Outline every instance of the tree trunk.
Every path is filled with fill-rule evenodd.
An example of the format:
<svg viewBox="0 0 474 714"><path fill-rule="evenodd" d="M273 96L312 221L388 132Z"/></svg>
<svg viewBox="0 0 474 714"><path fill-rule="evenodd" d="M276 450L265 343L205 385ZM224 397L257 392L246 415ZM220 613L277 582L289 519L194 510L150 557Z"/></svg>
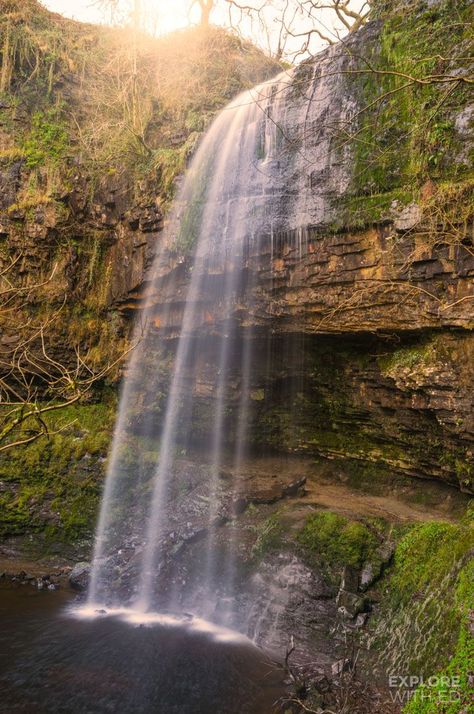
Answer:
<svg viewBox="0 0 474 714"><path fill-rule="evenodd" d="M214 4L213 0L201 0L199 4L201 8L201 26L205 27L209 27L210 15Z"/></svg>

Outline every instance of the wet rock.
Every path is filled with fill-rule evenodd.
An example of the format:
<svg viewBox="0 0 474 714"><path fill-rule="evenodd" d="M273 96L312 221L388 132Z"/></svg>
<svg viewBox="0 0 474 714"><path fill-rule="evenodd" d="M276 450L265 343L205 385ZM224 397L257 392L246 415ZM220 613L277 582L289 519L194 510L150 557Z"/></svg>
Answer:
<svg viewBox="0 0 474 714"><path fill-rule="evenodd" d="M234 517L239 515L243 513L246 509L249 504L245 497L239 497L233 500L232 500L229 507L229 511L230 515Z"/></svg>
<svg viewBox="0 0 474 714"><path fill-rule="evenodd" d="M346 658L347 659L342 659L337 661L332 664L331 668L331 672L333 677L337 677L341 675L346 672L350 671L352 664L351 660Z"/></svg>
<svg viewBox="0 0 474 714"><path fill-rule="evenodd" d="M358 569L347 564L344 568L339 591L336 599L336 603L338 608L338 612L344 619L353 620L361 613L365 612L369 603L366 598L358 593L359 587L359 573Z"/></svg>
<svg viewBox="0 0 474 714"><path fill-rule="evenodd" d="M243 607L250 634L258 644L284 653L291 637L295 635L297 639L297 651L295 657L300 661L309 661L323 671L329 671L330 663L334 656L335 642L329 631L337 616L337 611L334 599L322 576L316 570L308 568L297 556L287 553L281 553L277 555L271 555L261 562L249 588L251 595L243 601Z"/></svg>
<svg viewBox="0 0 474 714"><path fill-rule="evenodd" d="M378 578L380 574L380 570L375 566L373 562L369 562L365 564L361 574L360 587L363 592L370 587Z"/></svg>
<svg viewBox="0 0 474 714"><path fill-rule="evenodd" d="M359 573L358 569L347 564L344 568L340 587L342 591L343 590L355 593L358 591L359 583Z"/></svg>
<svg viewBox="0 0 474 714"><path fill-rule="evenodd" d="M365 564L361 572L360 579L360 590L365 591L375 583L381 576L386 566L390 563L395 551L395 545L389 541L377 548L372 558L367 562Z"/></svg>
<svg viewBox="0 0 474 714"><path fill-rule="evenodd" d="M369 616L369 612L364 612L357 615L354 625L356 628L360 628L364 627L367 621Z"/></svg>
<svg viewBox="0 0 474 714"><path fill-rule="evenodd" d="M328 677L323 673L317 673L312 676L311 681L311 686L317 691L322 694L327 693L331 687L331 683Z"/></svg>
<svg viewBox="0 0 474 714"><path fill-rule="evenodd" d="M474 105L469 105L457 114L455 120L455 127L460 136L464 139L469 139L471 135L471 129L472 123L474 116Z"/></svg>
<svg viewBox="0 0 474 714"><path fill-rule="evenodd" d="M289 484L283 487L282 493L284 497L297 496L303 488L306 482L306 477L301 477L294 480Z"/></svg>
<svg viewBox="0 0 474 714"><path fill-rule="evenodd" d="M404 207L394 218L394 228L399 232L404 232L412 229L420 223L422 215L421 209L419 205L415 203L413 203Z"/></svg>
<svg viewBox="0 0 474 714"><path fill-rule="evenodd" d="M72 588L78 591L82 591L86 590L89 582L91 567L90 563L86 562L81 562L76 564L70 574L68 579L70 584Z"/></svg>
<svg viewBox="0 0 474 714"><path fill-rule="evenodd" d="M342 615L344 619L348 619L353 620L360 613L364 612L367 606L366 598L362 597L358 594L346 591L341 589L338 594L336 602L338 608L338 612Z"/></svg>

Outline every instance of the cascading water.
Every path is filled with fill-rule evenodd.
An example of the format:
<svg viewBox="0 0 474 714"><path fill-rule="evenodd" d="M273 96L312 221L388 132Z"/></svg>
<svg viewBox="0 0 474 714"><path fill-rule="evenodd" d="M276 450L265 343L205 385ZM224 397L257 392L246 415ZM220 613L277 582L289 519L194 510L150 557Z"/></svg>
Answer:
<svg viewBox="0 0 474 714"><path fill-rule="evenodd" d="M149 287L150 294L169 265L172 247L191 250L193 256L184 293L176 352L170 371L159 363L164 358L164 342L170 337L166 330L175 318L168 310L156 317L152 299L135 331L138 344L130 361L122 395L98 526L89 593L90 605L126 604L145 612L157 607L176 610L189 600L199 613L208 614L218 580L226 579L230 585L235 575L231 548L225 564L220 563L214 540L215 527L222 518L223 505L218 482L226 440L225 417L230 360L236 347L238 325L234 309L249 277L245 269L250 251L258 253L259 237L267 232L275 213L273 197L277 195L279 128L271 113L277 108L290 81L285 73L276 80L241 95L218 116L204 138L186 174L153 266ZM212 420L208 473L204 476L206 512L201 516L198 536L203 536L205 553L199 588L182 588L166 570L168 556L182 536L187 524L176 524L168 509L173 484L176 455L186 449L193 415L193 379L197 358L210 338L202 328L218 312L220 317L211 357L215 371L215 409ZM236 479L226 497L239 492L238 475L245 448L249 407L249 380L252 358L249 334L241 347L241 391L232 460ZM143 440L157 440L156 412L142 419L150 400L161 394L159 447L155 463L143 464L144 453L134 453L133 432ZM124 572L128 581L126 595L122 586ZM176 292L176 280L170 292Z"/></svg>
<svg viewBox="0 0 474 714"><path fill-rule="evenodd" d="M253 297L258 287L255 265L260 259L262 243L266 241L266 260L272 262L282 236L291 234L296 260L306 251L307 233L301 227L316 221L308 212L311 195L308 167L326 155L330 138L307 142L308 102L314 101L313 75L306 79L307 97L290 72L237 97L215 120L197 150L178 193L144 293L141 314L136 327L137 348L133 351L123 388L96 537L88 601L89 608L119 606L141 611L181 612L187 610L216 620L216 607L224 611L235 590L239 535L233 525L238 505L252 403L250 398L254 343L249 317L257 307ZM202 367L209 374L208 386L213 406L205 416L198 414L197 376ZM182 549L199 539L200 549L193 571L184 573L179 563ZM187 461L183 468L182 458L198 445L206 463ZM326 110L323 81L315 101L316 117ZM216 533L226 523L225 548ZM231 394L229 383L239 381L238 398ZM238 627L230 609L226 622ZM232 479L223 483L224 464ZM312 163L302 148L311 149ZM232 405L233 423L227 417Z"/></svg>

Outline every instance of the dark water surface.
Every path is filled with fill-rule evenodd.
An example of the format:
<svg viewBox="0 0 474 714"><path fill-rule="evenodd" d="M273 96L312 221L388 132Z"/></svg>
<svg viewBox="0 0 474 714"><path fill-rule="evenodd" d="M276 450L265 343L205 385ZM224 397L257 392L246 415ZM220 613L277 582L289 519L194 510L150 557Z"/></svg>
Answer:
<svg viewBox="0 0 474 714"><path fill-rule="evenodd" d="M271 714L274 702L282 695L282 671L248 641L195 628L158 624L137 626L109 616L88 620L74 618L69 612L72 602L70 594L64 591L40 593L30 586L12 587L0 587L0 711L5 713L40 714L47 713L94 714L99 712L177 714Z"/></svg>

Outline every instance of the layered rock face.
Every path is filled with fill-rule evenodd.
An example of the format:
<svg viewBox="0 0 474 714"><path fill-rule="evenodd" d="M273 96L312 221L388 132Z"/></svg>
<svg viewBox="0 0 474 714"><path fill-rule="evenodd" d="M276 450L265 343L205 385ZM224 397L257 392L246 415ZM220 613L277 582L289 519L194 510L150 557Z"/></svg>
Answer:
<svg viewBox="0 0 474 714"><path fill-rule="evenodd" d="M254 366L250 385L249 434L253 449L260 453L283 452L347 460L346 467L351 473L375 478L391 472L417 477L440 479L467 491L472 490L472 470L474 427L471 386L473 378L473 338L471 334L437 332L429 334L404 336L346 335L319 336L299 334L279 335L261 333L243 337L253 342ZM215 375L212 356L213 344L210 336L208 353L202 351L197 372L189 376L189 389L193 390L196 404L192 419L193 439L199 447L210 445L216 396ZM242 386L239 370L240 348L235 345L236 368L229 373L228 406L225 431L230 445L236 437L237 415ZM149 410L157 409L155 403L149 405Z"/></svg>
<svg viewBox="0 0 474 714"><path fill-rule="evenodd" d="M470 329L474 324L474 257L468 245L426 245L415 233L396 228L396 223L388 223L362 231L318 235L309 230L306 253L301 259L293 243L283 242L270 262L270 270L260 272L261 285L268 299L263 300L258 317L262 324L269 318L282 331L296 331L316 333L404 332L456 327Z"/></svg>
<svg viewBox="0 0 474 714"><path fill-rule="evenodd" d="M404 20L400 17L369 25L344 45L330 49L296 70L290 81L281 78L274 84L270 114L278 129L270 140L265 132L261 142L277 141L280 157L264 167L272 178L272 194L265 204L272 209L255 220L262 228L248 239L248 254L233 315L243 341L253 341L254 366L251 384L253 407L251 434L256 447L353 459L370 470L374 464L413 476L439 478L465 490L472 490L474 435L473 381L474 259L472 244L472 185L468 160L471 122L465 95L460 95L446 110L450 118L449 141L431 146L438 158L416 173L417 189L407 183L416 179L401 152L410 151L422 163L426 147L411 140L417 129L415 116L401 116L403 103L416 112L402 91L394 88L395 108L367 97L382 93L370 71L361 86L359 78L366 71L357 58L371 56L383 67L385 46L391 42L391 33L404 29ZM152 305L156 331L169 336L171 351L180 327L192 260L170 245L168 264L154 281L147 281L120 306L128 314ZM228 316L214 296L225 275L216 268L201 301L195 330L209 335L209 355L203 355L195 389L203 407L195 416L196 442L206 434L206 415L212 415L215 390L212 362L212 336L220 333ZM373 105L389 124L372 130L372 149L362 156L358 140L374 117ZM228 385L238 405L241 383L237 367ZM412 32L424 31L425 15L418 14ZM228 415L229 442L234 430L235 414ZM390 160L379 158L381 141ZM236 366L241 348L236 339Z"/></svg>
<svg viewBox="0 0 474 714"><path fill-rule="evenodd" d="M468 159L472 140L472 106L462 84L454 86L435 119L426 125L427 114L438 100L438 84L399 90L397 77L382 77L377 71L397 70L415 54L425 56L427 40L434 46L447 38L432 25L450 14L450 2L441 2L429 10L415 3L409 18L398 8L359 31L344 44L328 49L275 84L270 112L275 131L262 135L262 143L275 142L279 156L265 167L272 184L271 215L259 215L260 232L248 237L248 256L233 314L243 340L252 340L258 359L251 379L255 446L354 459L370 470L376 463L415 476L440 478L465 489L472 488L473 452L473 386L474 262L472 243L472 182ZM35 168L28 141L13 149L13 125L28 124L27 108L5 104L0 179L0 235L9 252L19 259L16 265L20 281L46 281L32 307L44 300L52 311L66 298L74 314L60 326L55 350L65 352L79 333L83 342L95 344L107 318L108 350L114 350L138 310L151 303L156 331L168 335L172 355L183 312L183 301L190 274L192 245L185 250L169 245L169 263L154 283L146 272L152 252L161 240L167 175L163 157L197 139L217 106L200 108L207 119L197 128L194 104L188 100L175 132L163 123L164 97L152 97L148 125L141 139L159 153L144 174L124 173L116 160L98 178L92 175L79 132L73 132L69 149L61 154L64 182L48 193L51 171ZM206 414L212 411L215 382L204 353L195 389L199 391L203 412L196 416L196 433L206 434ZM261 60L260 70L243 73L241 51L218 102L249 84L276 71L274 64ZM211 288L195 327L202 335L219 333L224 316ZM52 93L84 101L84 87L61 70ZM34 175L46 197L26 191ZM440 66L439 72L462 74L462 65ZM448 38L452 43L467 43L461 29ZM238 373L229 386L238 401L240 385ZM217 269L213 277L217 285L224 278ZM26 92L21 82L10 91ZM465 14L468 3L461 3L458 10ZM395 37L400 57L392 52ZM1 339L13 338L6 329ZM389 91L390 99L376 100Z"/></svg>
<svg viewBox="0 0 474 714"><path fill-rule="evenodd" d="M20 267L16 271L24 284L35 277L40 280L55 272L47 287L47 299L57 301L67 297L76 301L86 298L90 287L87 280L87 257L84 261L84 244L89 249L90 234L95 231L102 260L109 278L100 288L102 292L101 301L104 307L124 298L141 284L163 225L163 214L150 186L145 187L141 200L134 201L134 185L126 179L111 178L102 180L94 195L93 205L89 203L87 178L79 166L75 171L69 189L58 196L59 206L46 203L33 206L22 206L21 196L30 177L30 173L21 159L0 171L0 235L7 244L11 256L21 255ZM59 249L66 236L70 243L67 249ZM7 266L6 255L2 265Z"/></svg>

